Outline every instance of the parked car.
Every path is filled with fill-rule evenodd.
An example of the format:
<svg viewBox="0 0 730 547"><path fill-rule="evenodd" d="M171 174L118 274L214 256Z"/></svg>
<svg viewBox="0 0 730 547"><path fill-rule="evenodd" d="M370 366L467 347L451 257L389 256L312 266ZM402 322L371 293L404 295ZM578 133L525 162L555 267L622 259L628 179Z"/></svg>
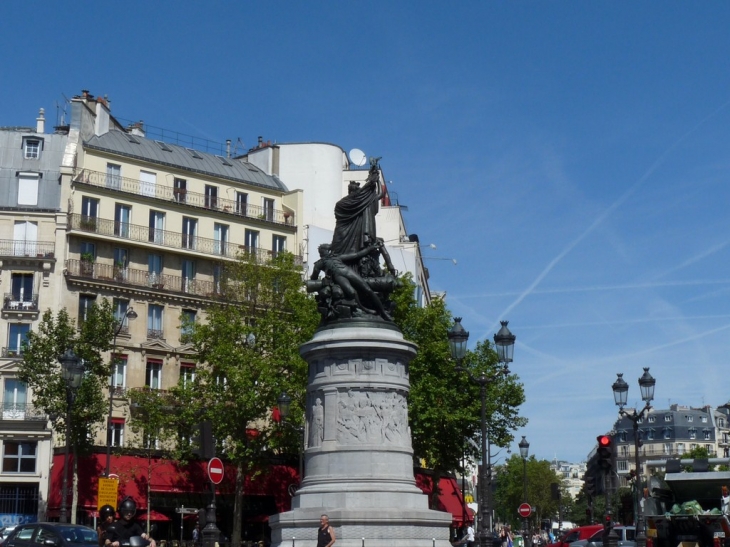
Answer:
<svg viewBox="0 0 730 547"><path fill-rule="evenodd" d="M2 545L5 540L15 528L15 526L7 526L9 527L4 527L0 528L0 545Z"/></svg>
<svg viewBox="0 0 730 547"><path fill-rule="evenodd" d="M98 546L98 539L97 532L90 528L80 525L57 523L29 523L16 526L12 532L3 543L3 547L36 547L40 546L57 547L81 547Z"/></svg>
<svg viewBox="0 0 730 547"><path fill-rule="evenodd" d="M613 527L618 536L618 547L636 547L635 534L635 527L618 525ZM603 527L586 540L578 540L572 543L570 547L602 547L603 541Z"/></svg>
<svg viewBox="0 0 730 547"><path fill-rule="evenodd" d="M587 525L574 528L563 534L556 542L550 545L557 547L567 547L577 541L582 540L587 540L593 536L597 532L603 530L603 524L596 524L594 525Z"/></svg>

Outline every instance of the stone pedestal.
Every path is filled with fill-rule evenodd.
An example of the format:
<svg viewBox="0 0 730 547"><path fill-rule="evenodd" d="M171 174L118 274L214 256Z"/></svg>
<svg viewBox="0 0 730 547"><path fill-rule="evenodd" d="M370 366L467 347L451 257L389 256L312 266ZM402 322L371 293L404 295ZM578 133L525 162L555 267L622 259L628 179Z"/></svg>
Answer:
<svg viewBox="0 0 730 547"><path fill-rule="evenodd" d="M428 499L415 484L411 438L408 423L409 362L416 355L416 346L404 340L398 328L383 322L350 321L320 329L310 341L302 346L301 354L309 364L306 425L305 479L292 501L292 511L272 516L269 521L272 531L272 545L276 547L315 547L320 515L327 514L337 534L336 547L364 547L448 547L450 513L428 510Z"/></svg>

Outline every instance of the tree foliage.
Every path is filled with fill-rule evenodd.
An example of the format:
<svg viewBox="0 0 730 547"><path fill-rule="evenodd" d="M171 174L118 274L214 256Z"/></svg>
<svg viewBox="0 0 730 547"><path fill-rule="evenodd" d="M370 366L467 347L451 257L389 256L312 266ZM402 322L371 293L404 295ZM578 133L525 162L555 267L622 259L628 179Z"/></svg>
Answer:
<svg viewBox="0 0 730 547"><path fill-rule="evenodd" d="M195 398L186 410L199 416L192 424L204 419L212 420L220 454L237 466L238 478L234 508L233 542L239 541L244 476L260 472L268 464L269 450L284 447L296 452L301 441L298 431L272 423L270 416L280 394L284 391L292 397L291 423L302 426L307 382L307 364L299 354L299 346L312 337L319 322L319 317L314 300L302 291L302 271L290 253L280 253L264 266L258 263L253 255L244 255L225 271L224 296L222 302L209 308L206 321L195 325L190 338L199 362L205 366L198 367L195 382ZM185 396L184 391L178 390L177 397Z"/></svg>
<svg viewBox="0 0 730 547"><path fill-rule="evenodd" d="M497 473L495 499L495 507L499 508L497 516L503 522L511 524L514 529L522 529L521 517L516 513L520 504L526 501L533 507L533 513L529 520L530 529L538 529L541 519L557 519L561 501L551 499L551 483L558 483L561 491L561 500L566 500L570 497L562 483L562 477L550 468L550 462L546 460L537 460L533 455L524 461L520 455L514 454L502 465L497 468ZM527 498L524 494L524 476L526 475Z"/></svg>
<svg viewBox="0 0 730 547"><path fill-rule="evenodd" d="M403 333L405 338L418 344L418 353L410 365L409 417L415 456L426 460L428 466L442 472L461 469L463 455L478 456L477 449L464 440L480 436L481 406L480 387L469 380L467 375L457 371L449 350L447 333L452 325L452 318L442 299L434 298L429 306L421 307L417 306L413 282L407 274L402 280L404 285L393 294L396 305L394 320ZM524 401L524 391L516 375L499 375L497 355L488 341L480 341L464 360L464 365L474 377L483 374L496 377L487 387L487 419L491 444L505 446L513 439L512 432L527 421L518 415L518 408Z"/></svg>
<svg viewBox="0 0 730 547"><path fill-rule="evenodd" d="M103 389L108 381L110 370L109 362L105 361L102 354L110 349L116 324L110 301L102 299L89 309L86 319L77 327L64 308L55 315L49 310L44 313L36 331L30 332L18 372L19 379L27 384L33 392L34 404L50 416L54 430L66 435L66 385L61 374L60 358L70 347L82 361L85 373L71 409L71 444L76 451L88 451L93 445L94 429L102 426L102 420L106 411Z"/></svg>

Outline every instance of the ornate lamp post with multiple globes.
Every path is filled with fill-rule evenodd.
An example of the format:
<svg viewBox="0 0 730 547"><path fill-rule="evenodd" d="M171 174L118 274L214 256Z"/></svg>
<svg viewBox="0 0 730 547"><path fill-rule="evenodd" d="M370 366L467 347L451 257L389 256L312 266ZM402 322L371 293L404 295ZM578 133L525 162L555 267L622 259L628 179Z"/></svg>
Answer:
<svg viewBox="0 0 730 547"><path fill-rule="evenodd" d="M469 334L461 324L461 318L454 318L454 324L448 332L448 339L452 357L456 362L456 371L466 373L471 381L480 386L481 398L481 455L482 459L481 472L479 478L479 547L492 547L493 541L491 517L491 492L488 484L491 473L487 444L487 431L486 398L487 386L498 377L509 373L508 364L512 362L513 350L516 337L507 329L508 321L501 321L501 329L494 337L495 348L502 368L493 375L486 375L483 371L479 377L473 375L463 364L466 353Z"/></svg>
<svg viewBox="0 0 730 547"><path fill-rule="evenodd" d="M68 523L67 499L68 497L68 466L71 429L71 411L76 392L83 379L84 367L78 356L69 348L59 360L61 364L61 373L66 385L66 422L64 460L60 512L59 520L63 523Z"/></svg>
<svg viewBox="0 0 730 547"><path fill-rule="evenodd" d="M644 367L644 373L638 380L642 399L645 403L644 408L639 411L634 408L630 413L624 410L628 396L629 385L623 378L623 373L617 373L617 379L612 386L615 403L619 408L619 416L628 418L633 424L633 431L635 454L635 462L636 474L635 478L636 528L636 535L637 547L646 547L646 541L643 514L643 509L641 503L643 495L641 484L641 465L639 451L640 447L639 428L638 423L651 408L651 402L654 397L654 391L656 380L649 374L649 367Z"/></svg>

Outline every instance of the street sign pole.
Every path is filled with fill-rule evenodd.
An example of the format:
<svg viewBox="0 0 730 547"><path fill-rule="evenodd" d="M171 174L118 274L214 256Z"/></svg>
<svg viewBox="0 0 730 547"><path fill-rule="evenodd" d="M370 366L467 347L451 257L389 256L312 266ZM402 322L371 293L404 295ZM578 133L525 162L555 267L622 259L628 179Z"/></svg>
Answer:
<svg viewBox="0 0 730 547"><path fill-rule="evenodd" d="M208 475L210 480L211 492L211 502L207 509L206 520L206 524L202 531L203 543L204 547L214 547L220 542L220 531L217 527L216 522L215 488L217 484L220 484L224 476L224 469L222 461L218 457L214 457L209 460L207 467Z"/></svg>

